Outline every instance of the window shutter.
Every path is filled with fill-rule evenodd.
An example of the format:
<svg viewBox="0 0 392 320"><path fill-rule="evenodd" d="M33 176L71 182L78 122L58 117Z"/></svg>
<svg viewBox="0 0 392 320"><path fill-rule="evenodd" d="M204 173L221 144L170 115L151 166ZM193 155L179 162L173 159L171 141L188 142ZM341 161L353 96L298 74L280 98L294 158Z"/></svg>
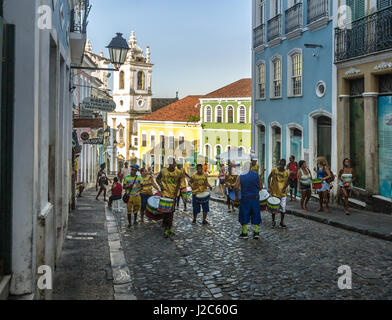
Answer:
<svg viewBox="0 0 392 320"><path fill-rule="evenodd" d="M365 0L347 0L347 5L351 8L352 12L352 20L354 21L361 18L365 16ZM383 0L379 0L381 1Z"/></svg>
<svg viewBox="0 0 392 320"><path fill-rule="evenodd" d="M377 0L377 9L380 10L390 6L392 6L392 0Z"/></svg>

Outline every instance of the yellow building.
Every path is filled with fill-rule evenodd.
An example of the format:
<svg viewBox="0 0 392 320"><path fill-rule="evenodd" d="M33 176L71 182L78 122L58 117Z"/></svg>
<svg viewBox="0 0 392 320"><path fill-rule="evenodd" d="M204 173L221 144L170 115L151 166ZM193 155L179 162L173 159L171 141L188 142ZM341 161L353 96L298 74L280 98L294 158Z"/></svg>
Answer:
<svg viewBox="0 0 392 320"><path fill-rule="evenodd" d="M139 165L146 168L151 167L154 172L159 172L163 166L167 166L167 160L169 156L174 156L178 163L182 164L188 173L192 172L192 167L199 151L198 147L200 143L201 130L200 119L200 107L199 98L202 96L187 96L187 97L160 109L138 120L138 151Z"/></svg>

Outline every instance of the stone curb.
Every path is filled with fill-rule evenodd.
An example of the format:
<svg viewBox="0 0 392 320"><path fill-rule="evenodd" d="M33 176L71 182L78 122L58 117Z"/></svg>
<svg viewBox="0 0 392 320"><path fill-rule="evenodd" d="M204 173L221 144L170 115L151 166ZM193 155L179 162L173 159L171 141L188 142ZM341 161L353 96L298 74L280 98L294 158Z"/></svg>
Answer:
<svg viewBox="0 0 392 320"><path fill-rule="evenodd" d="M302 213L302 212L290 209L287 209L286 213L291 214L296 216L314 221L350 231L359 233L365 235L384 240L388 241L392 241L392 236L388 235L375 231L353 226L328 219ZM211 200L222 203L226 203L227 200L211 196Z"/></svg>

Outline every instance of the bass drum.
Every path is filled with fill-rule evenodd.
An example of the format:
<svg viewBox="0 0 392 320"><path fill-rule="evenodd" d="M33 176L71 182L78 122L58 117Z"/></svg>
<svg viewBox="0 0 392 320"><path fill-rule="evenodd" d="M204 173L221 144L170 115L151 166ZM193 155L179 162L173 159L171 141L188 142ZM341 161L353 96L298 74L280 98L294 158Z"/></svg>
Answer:
<svg viewBox="0 0 392 320"><path fill-rule="evenodd" d="M163 219L163 214L160 212L158 210L160 199L162 197L158 196L153 196L148 199L145 213L146 217L151 220L157 221Z"/></svg>

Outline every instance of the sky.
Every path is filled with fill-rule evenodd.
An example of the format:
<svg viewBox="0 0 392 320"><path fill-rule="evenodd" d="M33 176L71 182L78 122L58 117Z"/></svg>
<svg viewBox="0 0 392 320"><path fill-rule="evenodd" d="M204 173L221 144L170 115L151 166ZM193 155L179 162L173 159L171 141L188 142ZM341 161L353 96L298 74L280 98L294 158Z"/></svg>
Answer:
<svg viewBox="0 0 392 320"><path fill-rule="evenodd" d="M154 98L166 98L175 97L177 90L180 98L190 95L206 94L240 79L251 77L251 0L93 0L89 0L92 6L87 31L87 37L91 40L94 53L102 52L108 57L107 45L117 32L123 33L123 37L128 40L133 29L139 45L145 53L146 45L151 47L151 61L154 65L152 76L152 90Z"/></svg>

